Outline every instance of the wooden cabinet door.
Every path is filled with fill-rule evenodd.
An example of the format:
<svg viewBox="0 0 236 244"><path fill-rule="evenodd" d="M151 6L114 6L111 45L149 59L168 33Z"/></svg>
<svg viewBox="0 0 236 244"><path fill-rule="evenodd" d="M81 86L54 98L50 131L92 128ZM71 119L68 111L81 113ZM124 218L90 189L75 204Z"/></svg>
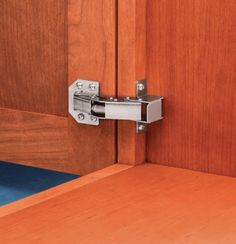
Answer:
<svg viewBox="0 0 236 244"><path fill-rule="evenodd" d="M115 123L107 120L98 127L79 125L68 114L68 86L78 78L96 80L100 81L102 95L115 95L115 49L115 19L115 0L68 0L46 0L42 1L34 0L0 0L0 7L0 143L0 160L81 174L85 174L115 163Z"/></svg>

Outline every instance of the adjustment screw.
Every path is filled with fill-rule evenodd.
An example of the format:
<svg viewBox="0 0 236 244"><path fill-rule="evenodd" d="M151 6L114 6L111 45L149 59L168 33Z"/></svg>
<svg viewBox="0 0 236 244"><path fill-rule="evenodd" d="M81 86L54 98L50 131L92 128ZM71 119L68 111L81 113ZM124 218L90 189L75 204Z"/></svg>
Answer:
<svg viewBox="0 0 236 244"><path fill-rule="evenodd" d="M83 84L81 82L77 82L76 85L78 89L82 89L83 88Z"/></svg>
<svg viewBox="0 0 236 244"><path fill-rule="evenodd" d="M144 130L146 126L144 124L140 124L138 127L139 132L140 131L144 131Z"/></svg>
<svg viewBox="0 0 236 244"><path fill-rule="evenodd" d="M90 90L95 90L96 89L96 85L92 83L90 84L89 85Z"/></svg>
<svg viewBox="0 0 236 244"><path fill-rule="evenodd" d="M144 84L140 83L141 84L137 84L137 87L139 91L143 91L145 88Z"/></svg>
<svg viewBox="0 0 236 244"><path fill-rule="evenodd" d="M85 117L83 113L79 113L78 115L78 119L81 121L84 120Z"/></svg>
<svg viewBox="0 0 236 244"><path fill-rule="evenodd" d="M91 118L91 121L96 122L97 122L98 118L97 120L97 117L93 116L89 117Z"/></svg>

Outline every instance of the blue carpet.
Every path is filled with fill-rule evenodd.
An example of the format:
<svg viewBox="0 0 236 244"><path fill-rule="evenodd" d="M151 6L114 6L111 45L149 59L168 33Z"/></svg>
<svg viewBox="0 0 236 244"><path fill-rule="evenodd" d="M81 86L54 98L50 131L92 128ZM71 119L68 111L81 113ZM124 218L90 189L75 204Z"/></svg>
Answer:
<svg viewBox="0 0 236 244"><path fill-rule="evenodd" d="M57 171L48 170L32 167L19 165L11 163L1 162L0 160L0 206L4 205L42 191L74 179L80 176L72 174L57 172Z"/></svg>

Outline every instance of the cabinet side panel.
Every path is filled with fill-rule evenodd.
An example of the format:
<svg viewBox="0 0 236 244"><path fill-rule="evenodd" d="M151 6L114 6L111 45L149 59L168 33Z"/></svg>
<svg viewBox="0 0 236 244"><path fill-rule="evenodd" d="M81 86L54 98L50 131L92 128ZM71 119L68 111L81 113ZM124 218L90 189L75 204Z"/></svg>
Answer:
<svg viewBox="0 0 236 244"><path fill-rule="evenodd" d="M235 97L236 81L235 77L236 57L236 4L234 0L223 1L219 0L199 1L176 0L172 1L148 1L147 28L147 72L150 94L159 94L164 96L164 120L154 124L149 128L147 143L147 161L173 166L232 176L236 176L236 102Z"/></svg>

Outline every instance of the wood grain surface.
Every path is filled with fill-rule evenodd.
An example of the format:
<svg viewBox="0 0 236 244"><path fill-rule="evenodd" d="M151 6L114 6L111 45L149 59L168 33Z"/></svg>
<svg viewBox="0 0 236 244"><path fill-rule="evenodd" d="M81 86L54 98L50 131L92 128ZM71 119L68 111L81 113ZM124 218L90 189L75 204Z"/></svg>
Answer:
<svg viewBox="0 0 236 244"><path fill-rule="evenodd" d="M4 1L0 2L0 22L2 27L0 31L0 77L1 81L0 98L0 107L12 109L8 110L1 109L0 136L0 160L3 160L69 172L77 173L81 175L106 167L115 163L116 157L115 123L110 121L102 123L99 127L93 126L80 126L68 115L67 103L68 79L70 84L78 78L84 79L99 80L101 87L101 95L111 96L115 94L115 72L116 58L115 54L116 30L115 0L78 0L63 1L47 0L42 3L36 0L18 1L14 0ZM23 112L23 110L33 112L31 113ZM67 19L67 6L68 8L68 22ZM51 114L61 115L55 117Z"/></svg>
<svg viewBox="0 0 236 244"><path fill-rule="evenodd" d="M104 143L99 141L101 136L94 137L93 130L88 130L87 132L98 145L95 149L91 151L80 136L77 138L71 136L72 132L71 126L72 122L75 130L77 129L77 124L72 121L68 122L68 118L60 116L42 114L38 113L19 111L20 110L0 109L0 161L14 162L20 164L55 170L82 175L84 175L110 165L107 162L113 152L109 149L114 147L111 145L107 146L107 148L103 148ZM77 147L81 147L80 150L84 149L84 158L80 156L75 160L72 156ZM103 136L110 138L109 130ZM110 162L110 164L115 164L115 160ZM70 145L74 143L74 148ZM86 154L88 158L85 158Z"/></svg>
<svg viewBox="0 0 236 244"><path fill-rule="evenodd" d="M68 133L68 125L67 118L59 116L50 115L27 112L23 112L18 110L0 109L0 161L16 162L17 163L62 171L72 172L75 170L72 165L68 164L69 160Z"/></svg>
<svg viewBox="0 0 236 244"><path fill-rule="evenodd" d="M0 107L52 114L67 116L67 1L63 0L50 0L46 1L30 0L19 1L17 0L0 0L0 78L1 82L0 97Z"/></svg>
<svg viewBox="0 0 236 244"><path fill-rule="evenodd" d="M235 77L236 57L236 31L235 27L236 17L236 2L232 0L223 1L219 0L199 1L176 0L172 1L148 1L147 9L148 13L147 24L147 73L150 94L159 94L164 96L164 120L151 126L148 134L147 145L147 159L151 162L232 176L236 176L236 101L235 97L236 81Z"/></svg>
<svg viewBox="0 0 236 244"><path fill-rule="evenodd" d="M115 0L69 0L68 4L69 38L69 54L68 79L70 84L79 78L84 79L100 81L100 96L115 96L115 76L116 56L115 52L116 46L116 25ZM114 121L105 121L100 123L99 127L86 125L78 125L71 116L69 122L70 154L70 158L73 162L78 164L79 171L85 174L98 169L114 164L116 160L116 148L115 125Z"/></svg>
<svg viewBox="0 0 236 244"><path fill-rule="evenodd" d="M67 193L71 191L92 183L99 180L104 178L118 173L133 167L133 166L122 164L115 164L113 165L105 168L94 172L79 178L70 181L49 189L22 199L11 203L0 207L0 218L7 215L17 212L35 205L46 201L60 195Z"/></svg>
<svg viewBox="0 0 236 244"><path fill-rule="evenodd" d="M23 244L34 243L79 243L83 244L100 243L143 243L171 243L205 243L232 244L236 242L236 179L227 177L201 173L192 171L149 164L145 164L124 171L89 184L44 202L4 217L0 219L0 230L1 242L6 244L11 243Z"/></svg>
<svg viewBox="0 0 236 244"><path fill-rule="evenodd" d="M124 0L119 0L118 3L118 66L118 96L125 96L136 97L136 80L146 79L146 10L147 0L132 0L128 1ZM145 161L146 153L145 134L136 134L136 123L127 121L118 121L118 162L131 164L133 165L142 163Z"/></svg>

